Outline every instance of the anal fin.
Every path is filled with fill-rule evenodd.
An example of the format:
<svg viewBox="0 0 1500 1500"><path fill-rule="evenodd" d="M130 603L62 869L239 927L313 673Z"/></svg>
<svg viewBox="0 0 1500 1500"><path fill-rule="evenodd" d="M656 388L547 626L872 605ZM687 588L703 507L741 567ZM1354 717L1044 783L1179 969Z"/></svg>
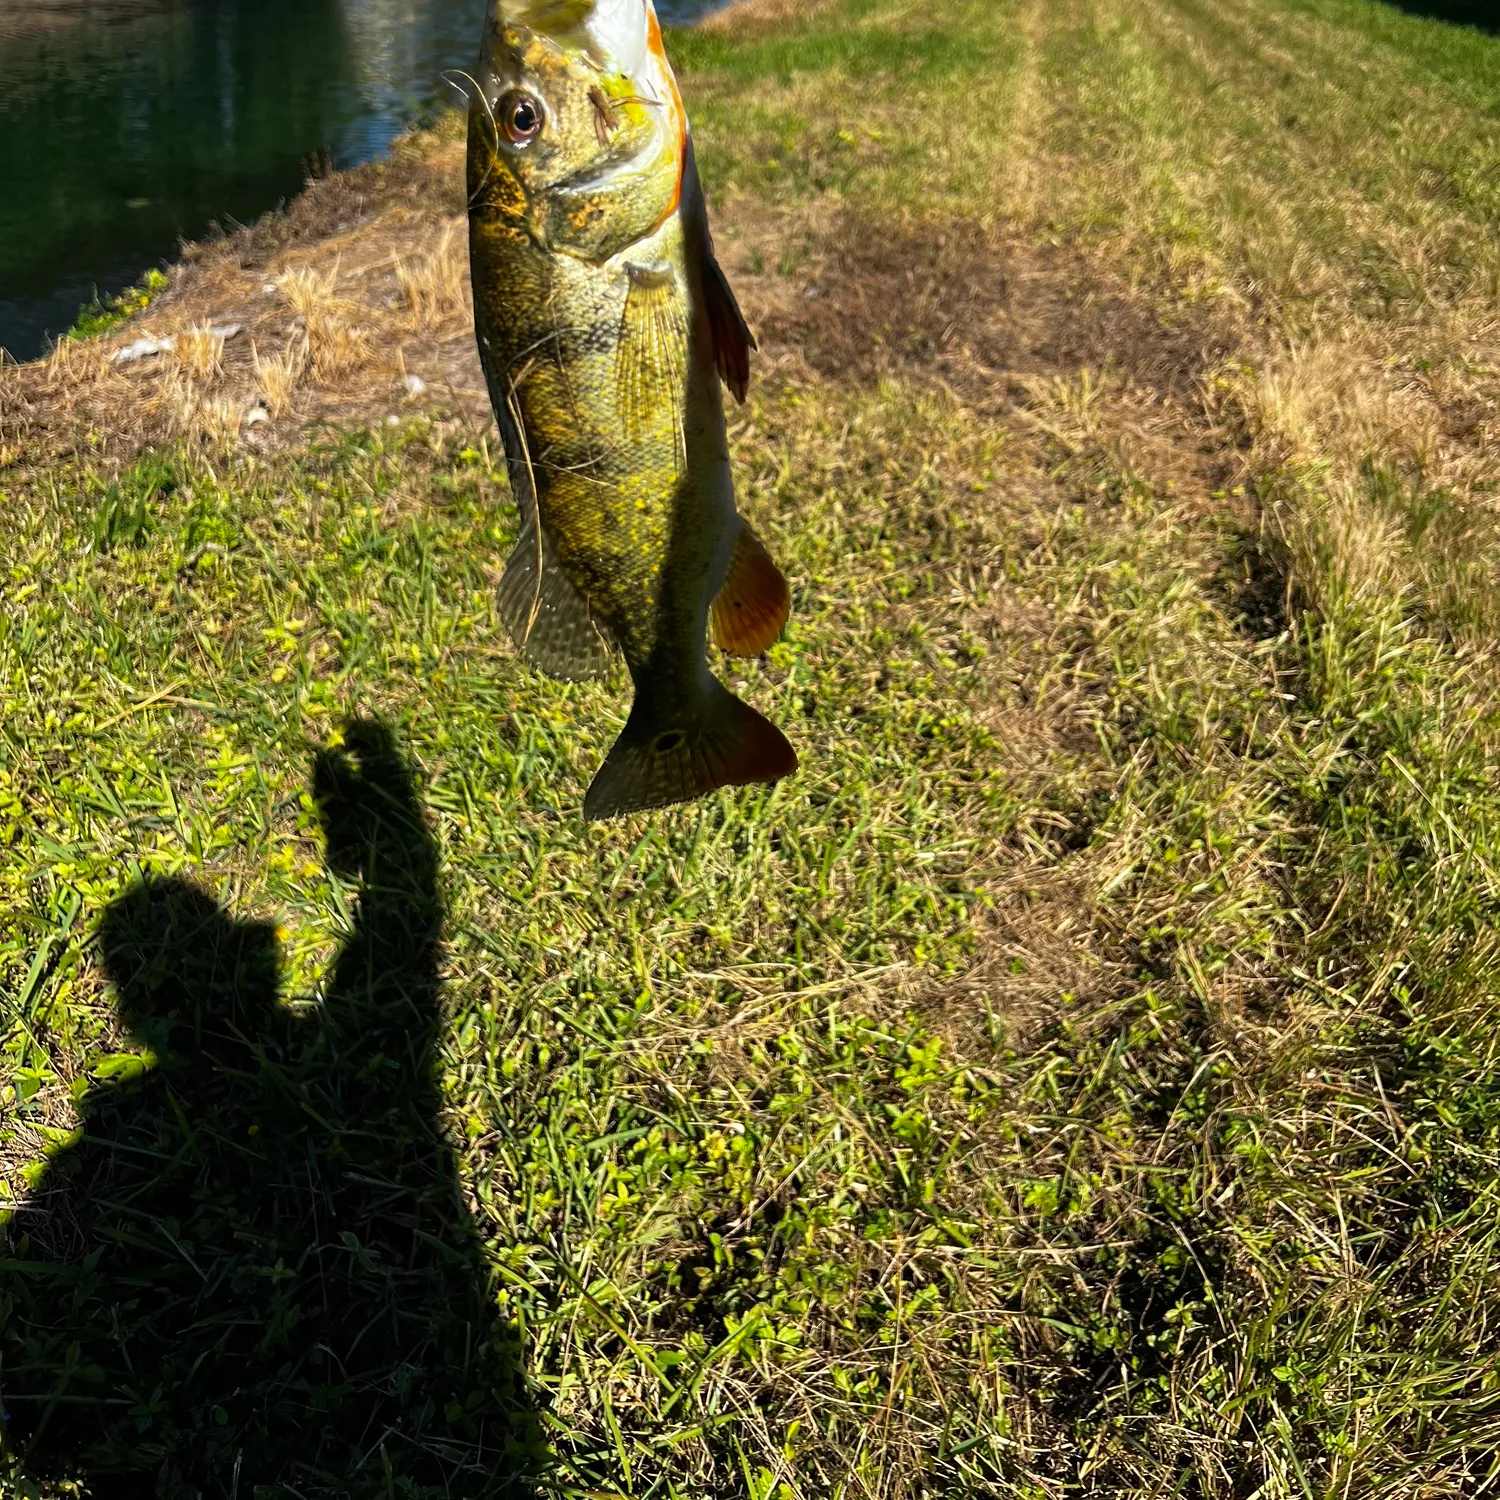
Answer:
<svg viewBox="0 0 1500 1500"><path fill-rule="evenodd" d="M766 548L748 524L742 520L726 579L712 605L711 616L714 642L726 653L741 656L756 656L768 649L785 625L790 613L790 587Z"/></svg>
<svg viewBox="0 0 1500 1500"><path fill-rule="evenodd" d="M519 652L528 663L551 676L567 680L579 680L600 674L608 665L611 648L609 635L560 565L548 537L528 514L497 591L500 613Z"/></svg>

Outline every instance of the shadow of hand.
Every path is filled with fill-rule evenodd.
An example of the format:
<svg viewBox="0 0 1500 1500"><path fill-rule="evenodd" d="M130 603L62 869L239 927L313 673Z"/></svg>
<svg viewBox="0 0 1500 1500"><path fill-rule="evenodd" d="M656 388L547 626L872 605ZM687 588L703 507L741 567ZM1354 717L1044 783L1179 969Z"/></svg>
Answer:
<svg viewBox="0 0 1500 1500"><path fill-rule="evenodd" d="M83 1138L57 1157L8 1232L18 1273L0 1344L14 1445L34 1474L76 1474L110 1497L284 1494L324 1496L520 1495L535 1437L509 1332L495 1316L477 1240L443 1132L433 1062L439 1022L441 905L436 852L407 770L384 727L364 720L348 727L343 748L318 754L312 776L332 871L362 885L351 930L341 945L320 1005L299 1020L279 1004L276 939L269 925L235 920L189 883L149 878L115 901L100 923L100 952L124 1021L160 1061L133 1082L96 1087L83 1099Z"/></svg>

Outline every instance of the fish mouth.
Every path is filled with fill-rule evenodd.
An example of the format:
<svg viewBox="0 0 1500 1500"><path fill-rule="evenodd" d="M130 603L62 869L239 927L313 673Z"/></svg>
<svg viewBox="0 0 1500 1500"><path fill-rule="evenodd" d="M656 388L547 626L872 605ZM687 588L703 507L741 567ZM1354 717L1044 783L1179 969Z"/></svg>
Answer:
<svg viewBox="0 0 1500 1500"><path fill-rule="evenodd" d="M614 71L633 76L641 67L649 49L651 11L647 0L491 0L488 17L498 26L523 29L563 47L581 49L601 71Z"/></svg>

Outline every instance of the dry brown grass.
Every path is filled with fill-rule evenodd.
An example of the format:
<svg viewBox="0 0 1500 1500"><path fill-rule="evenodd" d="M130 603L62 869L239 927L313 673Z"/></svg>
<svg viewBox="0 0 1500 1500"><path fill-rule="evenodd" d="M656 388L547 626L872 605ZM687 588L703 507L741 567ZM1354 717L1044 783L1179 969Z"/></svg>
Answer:
<svg viewBox="0 0 1500 1500"><path fill-rule="evenodd" d="M41 363L45 388L55 394L68 387L86 386L103 380L111 371L111 347L101 342L89 341L61 340Z"/></svg>
<svg viewBox="0 0 1500 1500"><path fill-rule="evenodd" d="M358 319L364 310L337 294L339 267L336 263L321 272L306 264L285 272L275 283L300 323L309 367L315 380L328 388L340 384L372 360L373 348L370 332Z"/></svg>
<svg viewBox="0 0 1500 1500"><path fill-rule="evenodd" d="M283 417L290 411L294 394L308 364L308 351L305 339L293 337L282 353L263 358L252 345L252 357L257 389L268 413L273 419Z"/></svg>
<svg viewBox="0 0 1500 1500"><path fill-rule="evenodd" d="M398 257L395 262L395 277L412 325L419 330L432 328L447 319L466 312L468 307L468 279L467 242L463 220L451 220L442 226L435 246L431 252L409 261Z"/></svg>
<svg viewBox="0 0 1500 1500"><path fill-rule="evenodd" d="M1330 588L1350 605L1400 598L1448 632L1485 651L1500 619L1494 603L1500 580L1500 521L1491 502L1500 473L1500 454L1492 438L1494 376L1457 357L1441 369L1421 374L1410 369L1410 342L1347 318L1308 340L1282 342L1220 374L1209 385L1207 405L1242 442L1245 470L1260 499L1265 524L1312 608L1326 606Z"/></svg>
<svg viewBox="0 0 1500 1500"><path fill-rule="evenodd" d="M212 385L225 374L223 360L225 340L207 324L192 324L175 335L169 357L189 380L204 386Z"/></svg>
<svg viewBox="0 0 1500 1500"><path fill-rule="evenodd" d="M158 414L166 435L204 443L212 447L222 447L234 441L239 431L242 406L234 397L213 390L210 384L200 382L185 366L170 364L155 386L148 409Z"/></svg>
<svg viewBox="0 0 1500 1500"><path fill-rule="evenodd" d="M201 401L196 416L196 432L205 443L224 448L238 439L245 413L243 407L233 399L222 396L208 396Z"/></svg>

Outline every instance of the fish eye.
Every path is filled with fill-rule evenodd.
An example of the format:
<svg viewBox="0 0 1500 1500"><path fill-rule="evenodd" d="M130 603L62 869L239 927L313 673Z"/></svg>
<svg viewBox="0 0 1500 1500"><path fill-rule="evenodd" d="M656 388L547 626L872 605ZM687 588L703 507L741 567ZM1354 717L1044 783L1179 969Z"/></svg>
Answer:
<svg viewBox="0 0 1500 1500"><path fill-rule="evenodd" d="M496 117L507 139L515 146L528 146L540 133L543 123L543 113L540 103L529 93L517 90L509 93L502 98L496 110Z"/></svg>

